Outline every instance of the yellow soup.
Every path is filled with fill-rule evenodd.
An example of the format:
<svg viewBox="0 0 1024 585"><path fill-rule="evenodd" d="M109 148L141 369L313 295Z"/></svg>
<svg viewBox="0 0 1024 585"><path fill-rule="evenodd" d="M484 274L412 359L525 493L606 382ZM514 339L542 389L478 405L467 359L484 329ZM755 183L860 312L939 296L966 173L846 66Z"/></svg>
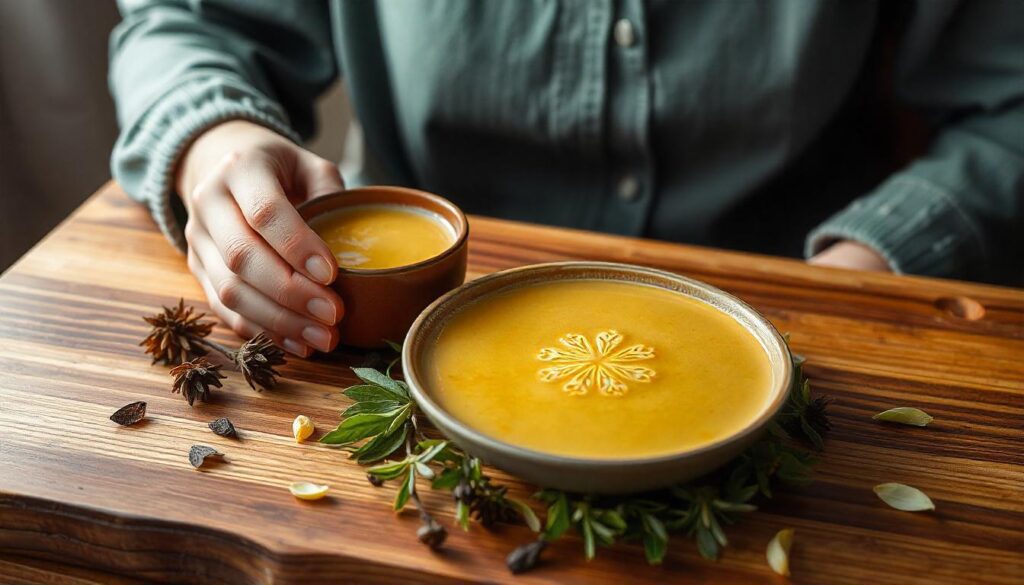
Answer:
<svg viewBox="0 0 1024 585"><path fill-rule="evenodd" d="M335 256L340 267L362 269L382 269L410 265L439 255L451 246L455 238L454 230L444 219L426 210L409 206L391 205L358 205L339 209L313 218L309 224L327 244Z"/></svg>
<svg viewBox="0 0 1024 585"><path fill-rule="evenodd" d="M670 454L710 443L743 429L767 407L772 375L767 355L757 340L731 317L707 304L667 290L640 284L593 280L578 280L529 285L486 297L462 309L450 319L425 357L427 390L442 407L465 424L492 438L538 451L587 458L634 458Z"/></svg>

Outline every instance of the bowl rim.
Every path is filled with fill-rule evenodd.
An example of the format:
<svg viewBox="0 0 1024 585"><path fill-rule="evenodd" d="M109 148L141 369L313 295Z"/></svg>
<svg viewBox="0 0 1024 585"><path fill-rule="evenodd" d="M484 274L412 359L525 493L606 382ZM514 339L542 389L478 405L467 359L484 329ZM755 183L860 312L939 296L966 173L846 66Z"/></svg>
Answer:
<svg viewBox="0 0 1024 585"><path fill-rule="evenodd" d="M760 432L775 416L785 403L793 383L794 367L788 344L772 323L751 306L733 295L706 283L668 271L631 264L597 261L566 261L527 265L491 273L465 283L440 297L420 313L410 328L403 343L402 366L404 377L417 404L432 420L440 420L444 425L492 450L514 458L528 458L543 464L580 469L604 468L610 466L629 468L664 464L709 453ZM554 270L560 268L586 270L618 270L640 275L673 280L715 296L744 311L758 327L762 327L770 340L776 343L783 356L780 379L770 389L774 396L757 417L740 430L710 443L695 448L649 457L625 458L600 458L578 457L549 453L509 443L487 435L462 422L445 410L429 396L419 378L413 354L421 345L421 330L434 312L457 296L465 294L470 290L496 280L513 278L518 274L535 271Z"/></svg>
<svg viewBox="0 0 1024 585"><path fill-rule="evenodd" d="M398 186L382 185L368 185L324 194L300 203L296 208L307 225L312 219L345 207L354 207L360 205L373 205L373 203L360 203L349 205L342 203L332 203L355 195L379 192L403 193L417 199L426 199L441 207L445 208L458 218L460 225L456 225L444 217L440 218L450 225L456 235L451 244L442 252L414 263L387 268L369 269L362 269L338 266L338 272L355 276L370 276L400 274L417 270L435 264L456 253L468 241L470 226L467 216L460 208L449 200L439 195L421 190ZM307 217L303 212L317 205L329 205L327 209ZM425 211L438 215L436 211L423 207ZM417 207L416 205L396 204L411 207Z"/></svg>

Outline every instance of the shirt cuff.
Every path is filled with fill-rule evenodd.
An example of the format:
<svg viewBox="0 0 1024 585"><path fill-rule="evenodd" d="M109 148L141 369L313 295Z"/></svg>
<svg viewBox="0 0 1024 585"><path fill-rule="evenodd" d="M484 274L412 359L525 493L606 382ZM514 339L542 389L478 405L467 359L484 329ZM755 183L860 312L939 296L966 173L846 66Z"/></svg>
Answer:
<svg viewBox="0 0 1024 585"><path fill-rule="evenodd" d="M192 142L207 129L226 121L240 119L260 124L297 142L300 138L290 126L281 107L243 84L221 79L203 79L188 82L162 97L145 113L124 129L115 146L112 158L112 173L119 183L133 198L146 204L158 226L171 243L184 252L187 248L183 231L186 214L180 198L174 194L175 175L178 162Z"/></svg>
<svg viewBox="0 0 1024 585"><path fill-rule="evenodd" d="M880 252L895 272L958 278L970 278L978 273L985 256L984 241L975 223L960 209L953 196L944 189L924 179L911 175L899 175L884 183L872 193L857 200L812 231L805 241L805 255L809 258L839 240L855 240Z"/></svg>

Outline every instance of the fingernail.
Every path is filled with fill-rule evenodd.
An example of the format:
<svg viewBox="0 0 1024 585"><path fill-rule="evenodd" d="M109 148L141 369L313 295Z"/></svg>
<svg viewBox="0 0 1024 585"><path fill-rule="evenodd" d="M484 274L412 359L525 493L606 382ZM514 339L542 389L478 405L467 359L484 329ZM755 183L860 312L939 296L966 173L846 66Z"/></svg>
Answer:
<svg viewBox="0 0 1024 585"><path fill-rule="evenodd" d="M302 332L302 337L310 344L322 351L329 351L330 335L328 331L324 328L316 326L306 326Z"/></svg>
<svg viewBox="0 0 1024 585"><path fill-rule="evenodd" d="M332 273L330 265L326 259L318 255L313 255L308 258L305 264L306 269L310 274L315 279L323 284L329 284L331 279Z"/></svg>
<svg viewBox="0 0 1024 585"><path fill-rule="evenodd" d="M335 324L337 319L334 307L330 302L322 298L312 298L307 304L307 309L311 315L329 324Z"/></svg>
<svg viewBox="0 0 1024 585"><path fill-rule="evenodd" d="M305 357L308 353L308 349L305 345L287 338L282 341L282 344L285 350L293 354Z"/></svg>

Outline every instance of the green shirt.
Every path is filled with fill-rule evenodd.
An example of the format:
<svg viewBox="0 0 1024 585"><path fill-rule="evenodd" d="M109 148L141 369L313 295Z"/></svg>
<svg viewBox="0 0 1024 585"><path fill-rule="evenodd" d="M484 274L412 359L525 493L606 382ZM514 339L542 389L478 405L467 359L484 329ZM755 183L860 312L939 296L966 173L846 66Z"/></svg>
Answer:
<svg viewBox="0 0 1024 585"><path fill-rule="evenodd" d="M931 0L915 2L827 1L454 0L396 1L121 0L125 20L112 35L111 82L123 129L112 158L114 176L132 196L147 203L171 240L183 247L181 206L171 194L173 166L189 142L205 128L231 118L251 119L298 140L314 130L313 101L339 74L345 77L376 173L346 180L408 185L439 193L473 213L700 244L808 256L840 238L856 239L877 248L897 271L988 280L1020 278L1024 254L1024 2ZM908 120L929 129L931 140L916 151L901 139Z"/></svg>

